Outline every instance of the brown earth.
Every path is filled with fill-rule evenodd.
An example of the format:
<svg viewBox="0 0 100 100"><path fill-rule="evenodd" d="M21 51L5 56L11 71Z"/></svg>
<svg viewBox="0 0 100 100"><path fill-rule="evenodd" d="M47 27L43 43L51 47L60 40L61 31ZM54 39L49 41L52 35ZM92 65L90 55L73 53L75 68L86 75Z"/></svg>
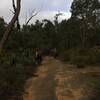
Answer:
<svg viewBox="0 0 100 100"><path fill-rule="evenodd" d="M73 65L68 64L64 64L64 63L51 57L46 57L44 60L42 65L40 66L39 67L36 73L37 77L33 77L28 80L27 81L25 85L25 92L23 96L23 99L26 100L100 100L100 97L96 98L94 98L94 92L93 94L94 88L93 80L98 79L100 80L100 68L98 67L90 67L90 66L83 68L77 68Z"/></svg>

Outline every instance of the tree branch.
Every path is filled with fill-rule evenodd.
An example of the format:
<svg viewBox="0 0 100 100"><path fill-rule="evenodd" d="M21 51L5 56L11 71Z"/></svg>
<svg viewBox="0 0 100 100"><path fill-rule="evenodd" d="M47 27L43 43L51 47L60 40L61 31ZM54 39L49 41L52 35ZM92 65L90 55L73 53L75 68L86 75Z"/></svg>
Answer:
<svg viewBox="0 0 100 100"><path fill-rule="evenodd" d="M3 35L3 36L0 42L0 52L2 52L2 50L6 41L7 40L10 33L15 23L17 18L18 18L20 12L21 6L21 0L17 0L17 4L16 11L8 26L4 34Z"/></svg>
<svg viewBox="0 0 100 100"><path fill-rule="evenodd" d="M28 24L32 19L32 18L36 16L39 12L37 12L35 13L35 10L33 10L31 14L31 15L28 20L27 20L25 25L29 25ZM36 14L32 14L34 13Z"/></svg>

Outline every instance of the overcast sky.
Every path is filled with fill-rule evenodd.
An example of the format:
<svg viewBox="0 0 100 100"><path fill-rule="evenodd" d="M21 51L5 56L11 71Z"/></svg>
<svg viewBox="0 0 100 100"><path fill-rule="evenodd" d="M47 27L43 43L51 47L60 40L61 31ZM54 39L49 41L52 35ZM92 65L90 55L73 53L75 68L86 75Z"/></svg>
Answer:
<svg viewBox="0 0 100 100"><path fill-rule="evenodd" d="M59 12L65 13L63 14L64 15L60 17L59 20L67 18L69 18L71 14L70 13L70 7L73 0L22 0L22 6L20 16L20 21L21 23L25 23L26 15L28 19L28 17L29 17L31 13L34 9L38 12L39 11L38 15L33 18L32 22L33 22L37 19L40 19L41 20L45 18L53 20L55 14ZM8 22L10 21L13 15L11 11L10 11L12 8L12 0L0 0L1 4L0 2L0 16L3 17L4 17L4 19Z"/></svg>

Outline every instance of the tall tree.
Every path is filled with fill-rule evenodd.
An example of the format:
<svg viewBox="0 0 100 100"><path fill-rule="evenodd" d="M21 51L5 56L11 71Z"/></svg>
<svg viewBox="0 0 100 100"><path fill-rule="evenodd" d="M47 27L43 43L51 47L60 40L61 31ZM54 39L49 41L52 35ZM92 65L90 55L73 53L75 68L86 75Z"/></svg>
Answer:
<svg viewBox="0 0 100 100"><path fill-rule="evenodd" d="M88 31L90 30L94 30L92 31L94 35L96 33L96 29L97 19L99 19L98 14L100 14L100 4L99 0L74 0L71 7L72 17L73 18L75 18L82 21L81 22L80 25L81 23L80 28L82 35L82 47L84 48L86 46L86 42L88 39L87 34L88 36Z"/></svg>
<svg viewBox="0 0 100 100"><path fill-rule="evenodd" d="M14 15L7 28L4 34L3 35L3 36L0 42L0 53L2 51L4 44L6 41L15 23L18 18L20 12L21 6L21 0L17 0L16 2L17 4L15 5L17 5L15 14Z"/></svg>

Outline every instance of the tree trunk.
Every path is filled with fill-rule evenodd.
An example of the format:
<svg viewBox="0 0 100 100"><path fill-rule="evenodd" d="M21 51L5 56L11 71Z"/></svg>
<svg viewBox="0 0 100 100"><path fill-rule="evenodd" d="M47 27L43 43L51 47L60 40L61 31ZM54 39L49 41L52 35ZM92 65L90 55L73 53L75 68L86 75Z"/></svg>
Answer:
<svg viewBox="0 0 100 100"><path fill-rule="evenodd" d="M14 15L7 28L0 42L0 52L2 52L2 50L7 39L16 21L19 15L21 7L21 0L17 0L17 4L16 11Z"/></svg>
<svg viewBox="0 0 100 100"><path fill-rule="evenodd" d="M14 10L13 14L17 13L16 12L15 0L12 0L12 5ZM16 18L17 29L20 30L20 26L19 19L19 15L17 19Z"/></svg>

